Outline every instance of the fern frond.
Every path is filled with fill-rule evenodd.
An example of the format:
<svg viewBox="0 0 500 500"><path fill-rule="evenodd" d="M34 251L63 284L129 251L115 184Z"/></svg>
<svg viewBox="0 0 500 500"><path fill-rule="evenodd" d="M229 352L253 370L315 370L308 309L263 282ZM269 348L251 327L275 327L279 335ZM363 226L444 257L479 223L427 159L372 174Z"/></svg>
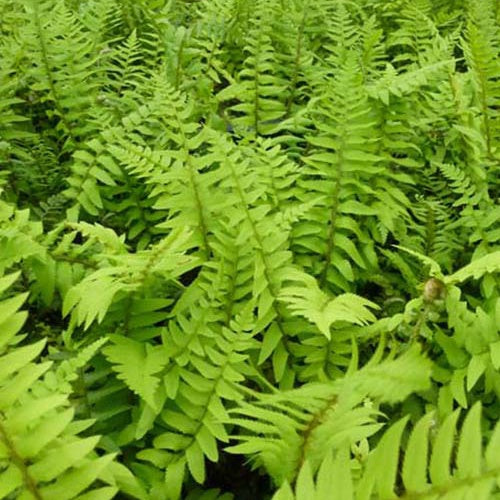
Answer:
<svg viewBox="0 0 500 500"><path fill-rule="evenodd" d="M470 68L477 99L477 105L481 112L483 119L483 129L488 155L492 159L495 155L494 145L498 137L497 116L498 98L496 90L499 67L498 58L500 43L498 36L498 27L492 17L492 3L488 1L482 1L470 7L466 35L463 46L467 62Z"/></svg>
<svg viewBox="0 0 500 500"><path fill-rule="evenodd" d="M231 412L231 422L251 432L250 435L236 435L235 439L243 442L227 449L232 452L256 455L259 463L264 465L278 485L285 480L293 481L304 462L308 460L315 470L332 449L336 449L346 441L354 443L375 433L381 427L374 419L376 412L369 404L363 406L362 401L368 396L380 401L398 402L414 391L425 389L429 384L430 363L414 349L394 360L386 360L377 366L364 368L352 375L328 384L310 384L301 388L270 395L261 394L254 403L244 403ZM400 366L409 366L408 374L401 377Z"/></svg>
<svg viewBox="0 0 500 500"><path fill-rule="evenodd" d="M462 282L470 278L478 279L486 273L498 272L500 269L500 251L497 251L484 256L479 259L475 260L455 273L445 278L445 282L450 283L457 283Z"/></svg>
<svg viewBox="0 0 500 500"><path fill-rule="evenodd" d="M85 330L96 320L102 322L110 306L118 294L117 300L123 300L126 295L136 292L145 286L151 286L156 277L167 280L173 280L198 264L198 259L185 254L186 244L190 238L190 231L176 230L150 249L131 254L125 252L114 255L106 255L103 260L107 264L87 276L79 283L68 291L64 299L63 310L64 315L72 313L72 320L76 326L84 325Z"/></svg>
<svg viewBox="0 0 500 500"><path fill-rule="evenodd" d="M203 349L206 353L206 360L197 353L190 355L190 366L171 371L169 376L165 377L168 394L175 390L175 399L166 405L160 417L164 429L153 441L154 448L141 451L137 458L159 464L167 469L164 490L168 497L179 497L186 468L198 483L203 483L205 479L205 457L212 461L218 461L217 440L228 442L227 432L223 423L229 420L223 400L236 401L242 399L241 390L238 386L243 379L241 372L248 356L246 352L252 345L250 332L252 325L251 315L246 311L227 328L223 328L218 337L213 339L212 346ZM171 385L176 383L176 389Z"/></svg>
<svg viewBox="0 0 500 500"><path fill-rule="evenodd" d="M95 78L94 57L91 40L76 16L60 1L54 2L45 1L41 2L29 2L25 5L26 15L29 21L22 26L19 34L22 38L31 66L26 71L28 78L32 79L37 92L36 100L43 107L48 121L56 120L55 128L58 132L56 139L60 144L61 151L71 151L82 138L90 132L85 111L93 106L97 83Z"/></svg>
<svg viewBox="0 0 500 500"><path fill-rule="evenodd" d="M315 324L321 332L329 339L331 335L330 329L332 324L337 322L358 324L362 325L375 320L375 316L369 311L368 307L378 307L371 302L353 294L344 294L331 298L320 290L315 279L304 273L290 271L286 278L298 282L294 285L285 287L281 290L280 298L295 315L303 316Z"/></svg>
<svg viewBox="0 0 500 500"><path fill-rule="evenodd" d="M46 344L42 341L13 350L11 344L26 319L26 314L18 311L27 295L17 295L0 302L0 319L3 335L0 352L0 496L5 497L11 495L39 498L51 498L72 499L84 492L104 498L112 498L118 489L113 486L100 488L99 478L115 457L110 454L99 457L93 452L99 440L98 435L85 438L77 435L90 424L73 420L74 412L69 403L67 395L43 383L41 378L50 368L51 362L35 362ZM0 279L0 287L3 291L15 281L17 275L7 275Z"/></svg>
<svg viewBox="0 0 500 500"><path fill-rule="evenodd" d="M272 44L271 23L273 13L266 2L258 1L248 36L248 41L244 50L248 55L236 83L227 87L218 94L217 98L221 102L236 98L239 103L231 107L230 121L236 129L240 129L244 133L248 128L258 135L266 135L272 133L275 123L279 122L284 116L286 111L285 104L279 97L286 88L284 80L277 73L276 68L280 64Z"/></svg>
<svg viewBox="0 0 500 500"><path fill-rule="evenodd" d="M499 270L500 230L498 142L500 7L495 0L211 0L0 0L0 346L0 498L173 500L271 498L311 500L486 499L499 497L497 403L500 392Z"/></svg>
<svg viewBox="0 0 500 500"><path fill-rule="evenodd" d="M20 210L16 210L14 206L0 199L0 275L14 265L29 257L36 257L43 258L46 252L45 248L40 244L40 237L43 233L43 229L40 223L30 220L30 212L28 209Z"/></svg>
<svg viewBox="0 0 500 500"><path fill-rule="evenodd" d="M390 96L401 97L420 90L420 88L442 77L453 61L451 59L431 63L415 69L409 69L405 71L399 72L391 65L387 65L384 72L379 80L368 86L368 92L370 96L378 98L387 104L390 102Z"/></svg>
<svg viewBox="0 0 500 500"><path fill-rule="evenodd" d="M330 478L334 478L335 492L341 500L359 500L373 498L423 499L467 498L472 495L491 499L497 490L495 484L500 474L498 453L499 425L494 429L486 449L482 450L481 427L481 405L475 405L466 415L459 433L456 428L459 412L451 413L437 428L433 414L427 414L413 426L405 448L404 457L400 464L399 451L407 419L402 419L388 429L370 455L359 479L353 470L348 447L341 448L333 459L331 454L325 458L315 479L308 462L301 467L294 492L286 481L272 500L303 500L310 498L321 500L330 498L331 490Z"/></svg>
<svg viewBox="0 0 500 500"><path fill-rule="evenodd" d="M297 224L293 243L299 260L314 275L319 275L321 285L331 284L343 291L350 291L350 286L356 275L353 265L364 270L370 265L376 265L373 250L363 244L366 236L361 230L355 216L376 216L377 210L371 205L375 192L359 181L365 176L384 175L385 171L381 156L377 155L374 149L377 139L373 129L374 121L367 106L367 98L361 85L355 54L351 54L344 66L338 71L338 75L330 84L317 105L317 125L319 133L307 139L314 148L304 159L307 169L299 182L305 191L304 199L315 198L315 206L310 212L308 224ZM353 195L357 189L361 194Z"/></svg>
<svg viewBox="0 0 500 500"><path fill-rule="evenodd" d="M232 191L232 196L228 198L225 213L227 225L240 228L236 242L240 245L245 245L251 254L253 273L252 296L256 300L257 314L256 331L263 332L268 329L264 336L265 340L258 363L264 362L272 353L275 376L278 381L285 380L288 385L292 383L294 374L288 365L290 354L286 339L287 335L285 322L277 301L280 289L284 280L291 256L288 246L291 227L290 223L273 210L272 206L264 202L255 203L264 197L266 186L259 182L255 171L245 174L247 162L242 158L241 153L233 148L224 138L220 140L217 154L221 163L220 173L225 175L220 187Z"/></svg>

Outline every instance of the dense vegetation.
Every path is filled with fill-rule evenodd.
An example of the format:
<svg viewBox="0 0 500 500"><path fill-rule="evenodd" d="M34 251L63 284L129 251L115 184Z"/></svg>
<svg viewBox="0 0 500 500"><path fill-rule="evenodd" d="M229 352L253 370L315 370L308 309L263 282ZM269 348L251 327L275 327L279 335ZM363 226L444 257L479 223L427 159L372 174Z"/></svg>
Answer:
<svg viewBox="0 0 500 500"><path fill-rule="evenodd" d="M496 0L0 0L0 498L49 500L129 498L159 500L239 500L500 499L500 244L500 5Z"/></svg>

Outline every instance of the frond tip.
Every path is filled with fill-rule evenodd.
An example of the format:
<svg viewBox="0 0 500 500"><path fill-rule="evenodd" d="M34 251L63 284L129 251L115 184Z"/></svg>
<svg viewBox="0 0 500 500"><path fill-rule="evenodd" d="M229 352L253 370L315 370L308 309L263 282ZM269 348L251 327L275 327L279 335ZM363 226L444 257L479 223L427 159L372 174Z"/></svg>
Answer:
<svg viewBox="0 0 500 500"><path fill-rule="evenodd" d="M331 335L331 327L336 323L347 323L361 325L365 325L377 320L369 308L378 309L376 304L357 295L349 293L342 294L336 297L332 298L320 289L315 279L308 274L291 269L287 276L290 280L297 283L292 286L286 286L281 290L279 298L289 308L293 315L302 316L317 326L320 332L330 339Z"/></svg>

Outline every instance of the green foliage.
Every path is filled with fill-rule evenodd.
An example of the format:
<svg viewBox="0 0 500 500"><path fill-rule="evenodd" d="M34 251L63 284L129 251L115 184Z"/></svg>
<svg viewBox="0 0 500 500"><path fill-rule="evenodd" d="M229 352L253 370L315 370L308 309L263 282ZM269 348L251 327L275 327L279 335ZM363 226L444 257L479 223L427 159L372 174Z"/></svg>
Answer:
<svg viewBox="0 0 500 500"><path fill-rule="evenodd" d="M18 310L26 299L27 294L16 294L0 301L0 322L2 326L0 378L0 495L4 498L13 495L17 498L81 498L80 493L85 490L92 496L100 498L112 498L118 491L113 481L110 487L99 485L99 480L110 467L114 456L110 454L99 456L94 452L100 436L83 437L79 435L92 425L92 421L76 420L69 399L70 391L63 391L63 384L71 372L49 372L52 363L48 361L35 362L46 345L45 339L22 346L23 336L18 333L26 319L26 313ZM4 294L18 277L19 273L4 275L0 282L0 289Z"/></svg>
<svg viewBox="0 0 500 500"><path fill-rule="evenodd" d="M500 494L500 198L500 141L499 112L500 9L494 0L281 1L219 0L200 2L184 0L0 0L0 473L0 498L37 500L131 498L144 500L237 499L497 499Z"/></svg>
<svg viewBox="0 0 500 500"><path fill-rule="evenodd" d="M500 476L498 441L500 434L500 425L496 425L492 432L488 446L483 451L481 423L481 406L477 403L465 416L461 429L457 431L458 410L450 414L439 424L430 412L416 422L406 441L404 455L400 459L399 454L403 435L408 422L406 417L390 427L354 478L349 460L349 447L341 447L334 458L331 453L322 462L316 477L313 476L309 462L305 462L298 474L294 492L287 481L274 496L273 500L313 499L318 500L331 498L331 492L335 491L336 497L343 500L372 498L373 494L382 499L397 498L408 499L453 498L462 499L469 498L471 494L480 498L496 498L492 494L495 483Z"/></svg>
<svg viewBox="0 0 500 500"><path fill-rule="evenodd" d="M316 468L330 451L344 441L356 443L375 433L382 426L376 423L374 401L394 403L403 400L412 392L426 389L429 385L430 363L413 349L395 360L387 360L379 364L375 361L360 370L333 383L309 384L297 389L269 395L258 395L258 400L255 404L243 403L242 408L233 410L238 417L230 420L243 428L252 431L252 435L235 436L244 443L230 447L227 451L241 453L257 453L259 458L276 483L281 484L285 479L292 480L306 460Z"/></svg>

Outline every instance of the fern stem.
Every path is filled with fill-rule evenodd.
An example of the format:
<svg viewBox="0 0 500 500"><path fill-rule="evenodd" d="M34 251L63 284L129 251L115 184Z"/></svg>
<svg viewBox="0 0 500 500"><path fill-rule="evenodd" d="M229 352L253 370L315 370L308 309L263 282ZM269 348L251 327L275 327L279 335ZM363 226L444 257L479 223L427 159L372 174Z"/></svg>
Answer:
<svg viewBox="0 0 500 500"><path fill-rule="evenodd" d="M292 105L296 94L299 71L300 64L302 52L302 44L305 26L307 12L305 9L299 27L294 64L292 78L290 86L291 86L291 91L289 96L287 100L286 107L285 117L289 117Z"/></svg>
<svg viewBox="0 0 500 500"><path fill-rule="evenodd" d="M320 411L316 413L312 419L306 427L303 433L303 438L302 445L300 448L300 453L296 468L294 474L293 481L294 483L305 461L306 457L306 451L310 444L310 439L313 432L323 421L326 414L337 401L337 395L335 395L326 400L324 407Z"/></svg>
<svg viewBox="0 0 500 500"><path fill-rule="evenodd" d="M247 202L236 173L231 162L229 162L229 166L236 190L239 196L241 204L245 213L246 217L250 224L254 238L257 244L258 250L264 264L264 276L268 284L270 293L273 299L272 307L276 314L276 323L280 332L281 340L286 351L290 356L291 352L286 337L286 335L281 318L280 312L276 304L279 292L276 288L271 279L269 271L271 268L269 261L267 252L265 251L262 239L256 227L256 224L249 210Z"/></svg>
<svg viewBox="0 0 500 500"><path fill-rule="evenodd" d="M343 154L342 153L344 144L342 139L342 142L338 152L339 157L338 168L338 174L334 189L330 213L327 240L327 247L325 253L325 264L321 275L320 284L322 287L326 285L327 281L327 275L332 259L332 254L335 248L335 242L334 242L338 212L340 197L340 188L342 173Z"/></svg>
<svg viewBox="0 0 500 500"><path fill-rule="evenodd" d="M230 322L233 315L233 310L235 302L235 295L237 287L236 281L238 274L237 263L239 254L237 253L234 259L235 264L232 268L233 272L231 276L230 287L226 296L228 297L224 310L225 316L225 326L228 327ZM240 248L236 247L236 252L238 252Z"/></svg>
<svg viewBox="0 0 500 500"><path fill-rule="evenodd" d="M258 136L260 132L259 129L259 82L259 72L255 70L254 87L254 107L253 111L254 121L254 126L255 134ZM256 55L255 68L259 68L259 62L258 55L261 53L258 51ZM260 42L258 46L260 49Z"/></svg>
<svg viewBox="0 0 500 500"><path fill-rule="evenodd" d="M127 50L125 59L124 60L123 65L125 68L125 73L121 75L120 80L115 92L120 97L122 97L124 88L127 84L132 74L131 65L132 67L132 59L131 55L133 54L132 50ZM126 49L129 49L128 45Z"/></svg>
<svg viewBox="0 0 500 500"><path fill-rule="evenodd" d="M5 428L2 423L2 419L0 419L0 438L10 452L10 458L15 466L18 468L22 475L24 484L35 500L44 500L41 494L39 491L35 480L31 477L24 459L17 451L13 442L10 438ZM3 413L0 413L0 417L4 417Z"/></svg>
<svg viewBox="0 0 500 500"><path fill-rule="evenodd" d="M196 439L198 433L204 425L204 420L209 410L210 404L215 394L216 396L219 382L223 379L224 372L229 363L229 359L234 351L234 346L236 342L236 337L234 342L231 343L231 349L225 352L225 360L223 365L219 365L220 370L217 378L211 380L213 383L210 391L207 395L207 399L205 404L203 410L202 414L197 418L198 421L196 427L192 433L190 441L186 444L182 450L178 450L177 453L179 455L186 453L185 452L191 445Z"/></svg>
<svg viewBox="0 0 500 500"><path fill-rule="evenodd" d="M486 139L486 146L488 157L492 158L491 141L490 120L489 113L489 109L487 104L485 83L481 77L481 102L483 118L483 125L485 133Z"/></svg>
<svg viewBox="0 0 500 500"><path fill-rule="evenodd" d="M232 163L229 161L229 166L237 193L240 199L241 205L247 220L249 221L253 236L257 245L259 254L260 254L264 264L264 274L273 298L277 299L278 293L270 277L269 270L271 267L269 263L267 253L266 253L262 239L256 227L256 224L248 208L248 203L241 187L237 173L234 170Z"/></svg>
<svg viewBox="0 0 500 500"><path fill-rule="evenodd" d="M80 389L80 394L82 398L86 418L92 418L92 406L90 402L87 388L84 377L84 371L81 367L77 369L77 383L79 391Z"/></svg>
<svg viewBox="0 0 500 500"><path fill-rule="evenodd" d="M217 72L218 68L214 64L213 66L212 60L215 56L215 52L217 48L217 40L214 36L210 50L209 50L206 64L207 70L207 74L211 68Z"/></svg>
<svg viewBox="0 0 500 500"><path fill-rule="evenodd" d="M186 164L188 168L189 181L192 188L195 200L197 215L198 213L198 226L201 233L204 249L204 256L207 260L211 255L211 251L208 239L208 231L203 210L203 204L200 196L197 182L195 177L198 172L197 171L192 163L191 156L183 126L183 121L178 114L176 107L174 112L182 139L182 146L186 155Z"/></svg>
<svg viewBox="0 0 500 500"><path fill-rule="evenodd" d="M79 264L87 268L97 270L95 269L99 269L97 264L80 258L72 257L64 255L57 255L53 253L50 255L53 260L63 262L67 262L73 264Z"/></svg>
<svg viewBox="0 0 500 500"><path fill-rule="evenodd" d="M426 304L423 309L420 313L418 317L417 321L413 329L410 337L410 341L415 343L418 339L421 331L428 318L429 308L428 304Z"/></svg>
<svg viewBox="0 0 500 500"><path fill-rule="evenodd" d="M150 270L153 266L155 262L160 259L162 254L170 243L166 239L162 242L152 250L150 255L148 259L140 272L133 276L135 283L139 283L140 288L144 285L150 273Z"/></svg>
<svg viewBox="0 0 500 500"><path fill-rule="evenodd" d="M430 203L426 203L426 224L425 228L426 230L426 236L425 255L431 256L434 244L436 234L436 230L435 211Z"/></svg>
<svg viewBox="0 0 500 500"><path fill-rule="evenodd" d="M481 63L482 58L480 53L478 54L476 45L478 34L478 28L473 20L472 25L475 29L473 30L474 36L470 43L471 55L474 61L472 67L476 71L479 82L479 95L481 110L484 131L486 144L486 148L488 157L492 158L491 143L491 139L490 120L489 109L487 101L488 92L487 89L487 81L488 83L487 75L484 74L483 67Z"/></svg>
<svg viewBox="0 0 500 500"><path fill-rule="evenodd" d="M178 90L180 85L181 72L182 64L182 60L184 49L186 34L186 32L184 32L182 38L180 42L179 47L177 58L176 70L175 77L175 89Z"/></svg>

